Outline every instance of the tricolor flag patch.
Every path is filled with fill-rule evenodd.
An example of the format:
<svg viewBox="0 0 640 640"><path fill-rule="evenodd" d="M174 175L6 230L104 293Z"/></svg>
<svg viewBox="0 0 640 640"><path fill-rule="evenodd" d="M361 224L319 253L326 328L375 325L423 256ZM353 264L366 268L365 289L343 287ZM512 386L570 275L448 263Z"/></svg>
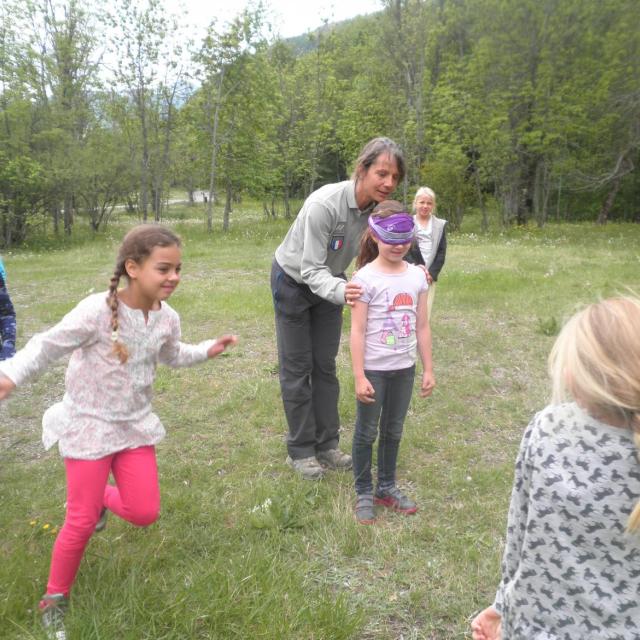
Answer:
<svg viewBox="0 0 640 640"><path fill-rule="evenodd" d="M330 245L331 250L336 251L340 250L342 248L344 241L344 236L333 236L331 240Z"/></svg>

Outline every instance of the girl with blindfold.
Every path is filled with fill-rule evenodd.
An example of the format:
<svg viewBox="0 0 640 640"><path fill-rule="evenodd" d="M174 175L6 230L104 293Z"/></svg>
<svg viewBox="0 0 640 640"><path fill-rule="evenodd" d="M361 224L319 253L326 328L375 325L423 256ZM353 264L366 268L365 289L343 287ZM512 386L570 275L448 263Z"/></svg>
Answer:
<svg viewBox="0 0 640 640"><path fill-rule="evenodd" d="M357 411L352 453L356 494L356 518L359 523L370 524L376 520L375 505L380 505L404 514L414 514L418 506L396 486L396 463L404 421L411 398L415 374L416 349L422 362L421 397L429 396L435 384L432 366L431 335L426 310L427 281L421 268L407 263L404 258L412 243L415 231L414 220L398 201L388 200L377 205L369 219L356 263L357 271L353 279L362 287L363 293L353 306L350 343L357 401ZM373 444L378 436L377 485L374 492L371 468Z"/></svg>

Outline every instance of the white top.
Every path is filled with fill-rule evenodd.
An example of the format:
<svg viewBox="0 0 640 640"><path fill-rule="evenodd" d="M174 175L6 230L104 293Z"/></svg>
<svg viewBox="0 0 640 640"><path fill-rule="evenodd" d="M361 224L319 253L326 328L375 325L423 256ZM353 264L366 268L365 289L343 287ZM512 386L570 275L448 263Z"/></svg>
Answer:
<svg viewBox="0 0 640 640"><path fill-rule="evenodd" d="M54 327L33 337L13 358L0 363L0 371L18 386L31 377L40 373L52 362L71 353L65 379L66 390L62 401L49 408L43 416L43 442L46 449L58 442L61 456L82 459L97 459L124 449L156 444L165 436L165 430L159 419L151 410L152 388L157 364L162 363L174 367L190 365L207 360L207 350L216 341L208 340L194 346L180 342L181 333L179 315L163 301L159 310L149 311L146 323L142 310L128 308L121 300L118 305L119 337L130 353L127 362L123 364L113 352L110 321L111 311L106 302L107 292L86 297Z"/></svg>
<svg viewBox="0 0 640 640"><path fill-rule="evenodd" d="M387 371L404 369L413 366L416 360L416 313L419 294L427 290L427 284L424 272L421 268L407 263L407 269L401 273L389 274L378 271L369 263L357 271L353 279L365 289L359 299L368 305L365 341L364 370Z"/></svg>
<svg viewBox="0 0 640 640"><path fill-rule="evenodd" d="M417 216L414 216L414 219L416 227L416 236L418 244L423 260L427 261L431 253L433 244L433 218L431 215L425 226L422 226Z"/></svg>

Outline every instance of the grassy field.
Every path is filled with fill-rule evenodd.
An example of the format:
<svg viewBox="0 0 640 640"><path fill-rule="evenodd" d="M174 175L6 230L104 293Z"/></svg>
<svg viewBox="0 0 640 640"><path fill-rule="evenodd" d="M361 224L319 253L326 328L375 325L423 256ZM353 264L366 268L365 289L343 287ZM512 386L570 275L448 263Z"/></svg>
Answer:
<svg viewBox="0 0 640 640"><path fill-rule="evenodd" d="M433 329L437 389L428 401L415 396L407 419L399 462L399 483L419 501L420 511L410 518L384 512L375 526L359 526L354 522L352 476L334 473L318 484L298 480L285 464L285 424L280 400L272 307L268 281L272 253L288 227L285 222L256 219L235 223L230 233L207 236L200 221L171 223L185 238L183 281L170 303L181 314L184 338L191 342L229 332L238 333L241 344L227 355L194 369L158 370L155 405L169 435L158 447L162 497L162 518L146 530L137 529L112 517L106 530L91 540L80 569L67 620L71 640L211 639L390 640L467 638L470 617L492 600L496 587L515 454L524 426L547 399L546 358L559 324L576 306L632 287L640 291L640 225L596 227L589 225L523 229L487 236L471 233L452 234L434 305ZM62 461L55 450L44 453L39 439L42 411L62 396L65 362L59 363L0 407L0 638L42 638L35 606L45 586L51 545L63 518L65 487ZM105 233L59 250L43 248L17 251L5 256L11 294L18 313L20 346L36 332L51 325L88 293L106 288L125 221L111 224ZM343 448L350 449L355 409L348 349L349 314L347 310L339 363Z"/></svg>

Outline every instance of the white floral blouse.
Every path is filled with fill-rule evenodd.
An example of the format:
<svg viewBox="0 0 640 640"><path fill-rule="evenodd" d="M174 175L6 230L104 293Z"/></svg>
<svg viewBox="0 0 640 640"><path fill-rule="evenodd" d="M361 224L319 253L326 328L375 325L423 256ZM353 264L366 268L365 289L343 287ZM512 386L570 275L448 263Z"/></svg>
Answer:
<svg viewBox="0 0 640 640"><path fill-rule="evenodd" d="M207 360L207 351L215 341L209 340L193 345L182 343L179 315L164 301L158 311L149 311L146 322L142 311L128 307L120 300L118 308L119 320L119 338L127 347L129 354L127 362L123 364L113 352L110 321L111 311L106 302L107 292L86 297L56 325L47 331L34 335L14 357L0 363L0 371L18 386L31 377L40 373L53 361L71 353L65 379L66 390L62 401L49 408L43 416L43 444L47 450L58 441L61 456L79 459L97 459L124 449L156 444L165 436L165 430L159 419L151 410L152 388L157 364L162 363L173 367L188 366Z"/></svg>

